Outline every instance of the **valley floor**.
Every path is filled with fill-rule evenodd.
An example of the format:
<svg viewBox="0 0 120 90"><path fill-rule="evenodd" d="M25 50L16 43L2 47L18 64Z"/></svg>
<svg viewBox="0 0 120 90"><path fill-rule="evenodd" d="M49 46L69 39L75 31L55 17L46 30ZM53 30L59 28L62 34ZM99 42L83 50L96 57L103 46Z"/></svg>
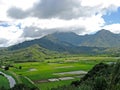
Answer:
<svg viewBox="0 0 120 90"><path fill-rule="evenodd" d="M52 59L50 60L48 59L42 62L32 62L20 63L16 63L14 64L14 68L11 68L9 69L18 75L27 77L31 80L42 90L49 90L54 87L65 85L69 85L72 81L76 80L80 80L81 77L85 74L96 64L102 62L109 63L107 64L113 63L113 62L118 60L120 58L118 57L80 57L76 56L78 57L70 57L64 58ZM21 69L18 68L21 66Z"/></svg>

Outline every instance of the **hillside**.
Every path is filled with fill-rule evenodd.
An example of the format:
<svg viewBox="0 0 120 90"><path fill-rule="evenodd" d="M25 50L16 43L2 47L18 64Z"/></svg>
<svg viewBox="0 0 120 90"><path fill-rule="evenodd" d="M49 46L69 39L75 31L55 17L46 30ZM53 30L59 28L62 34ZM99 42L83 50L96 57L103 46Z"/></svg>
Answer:
<svg viewBox="0 0 120 90"><path fill-rule="evenodd" d="M60 41L68 42L69 43L76 46L81 46L96 47L119 47L120 45L120 34L115 34L107 30L102 29L102 30L99 31L94 34L84 35L78 35L72 32L60 32L51 34L51 36L52 36Z"/></svg>
<svg viewBox="0 0 120 90"><path fill-rule="evenodd" d="M51 34L49 34L39 39L32 40L30 41L26 41L22 43L20 43L16 45L14 45L10 47L8 47L8 50L11 51L17 50L29 47L35 44L37 44L39 46L49 50L60 52L65 52L73 54L93 54L91 55L98 54L106 54L104 53L110 54L110 55L114 53L114 49L118 54L120 47L119 49L120 43L120 34L115 34L107 30L101 30L95 33L96 34L84 35L78 35L72 32L58 32Z"/></svg>
<svg viewBox="0 0 120 90"><path fill-rule="evenodd" d="M81 46L80 47L78 46L73 45L67 42L61 41L59 40L55 37L51 35L48 35L42 38L30 41L26 41L22 43L9 47L8 48L9 51L19 50L25 48L29 47L35 44L39 45L41 47L45 48L49 50L56 51L62 53L60 52L64 53L65 51L65 53L78 54L91 54L89 53L95 54L97 49L97 51L99 51L104 48L91 47Z"/></svg>
<svg viewBox="0 0 120 90"><path fill-rule="evenodd" d="M78 46L83 40L82 36L75 34L77 33L69 32L57 32L50 35L52 36L60 41L67 42L73 45Z"/></svg>
<svg viewBox="0 0 120 90"><path fill-rule="evenodd" d="M88 37L80 44L78 45L83 46L100 47L119 47L120 45L120 34L115 34L109 31L105 30L101 30L96 33L92 35L87 35L83 37Z"/></svg>
<svg viewBox="0 0 120 90"><path fill-rule="evenodd" d="M45 59L56 58L61 56L61 54L54 51L50 51L46 49L39 46L39 45L36 44L31 46L17 50L11 50L13 51L7 50L1 51L0 56L0 61L5 61L20 62L24 62L29 61L27 62L37 61L41 61Z"/></svg>

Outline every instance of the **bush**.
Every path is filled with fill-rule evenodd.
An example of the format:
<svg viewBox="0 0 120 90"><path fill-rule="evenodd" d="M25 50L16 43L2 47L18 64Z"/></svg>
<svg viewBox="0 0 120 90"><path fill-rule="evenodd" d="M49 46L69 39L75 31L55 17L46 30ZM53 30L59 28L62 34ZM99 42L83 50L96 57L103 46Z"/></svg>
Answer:
<svg viewBox="0 0 120 90"><path fill-rule="evenodd" d="M92 86L84 84L82 85L77 89L80 90L93 90Z"/></svg>
<svg viewBox="0 0 120 90"><path fill-rule="evenodd" d="M5 66L4 70L5 68L5 70L9 70L9 66Z"/></svg>
<svg viewBox="0 0 120 90"><path fill-rule="evenodd" d="M94 81L94 88L92 89L97 90L107 90L105 89L109 86L108 85L105 79L103 78L105 77L100 76L102 77L96 77Z"/></svg>
<svg viewBox="0 0 120 90"><path fill-rule="evenodd" d="M39 89L35 87L31 88L27 86L24 84L17 84L12 88L9 90L39 90Z"/></svg>

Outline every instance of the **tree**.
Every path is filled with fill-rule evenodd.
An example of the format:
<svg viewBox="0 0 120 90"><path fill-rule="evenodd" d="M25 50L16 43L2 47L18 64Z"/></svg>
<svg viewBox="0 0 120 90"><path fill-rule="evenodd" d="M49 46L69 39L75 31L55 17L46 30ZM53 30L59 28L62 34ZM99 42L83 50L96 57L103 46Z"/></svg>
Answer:
<svg viewBox="0 0 120 90"><path fill-rule="evenodd" d="M22 69L22 66L19 66L19 69Z"/></svg>
<svg viewBox="0 0 120 90"><path fill-rule="evenodd" d="M4 70L5 68L5 70L9 70L9 66L5 66Z"/></svg>
<svg viewBox="0 0 120 90"><path fill-rule="evenodd" d="M119 83L117 82L120 82L120 62L116 62L118 63L114 64L113 70L111 76L110 85L109 86L109 90L114 90L115 86Z"/></svg>
<svg viewBox="0 0 120 90"><path fill-rule="evenodd" d="M106 90L106 89L108 86L107 82L104 77L100 76L102 77L96 77L94 81L94 90Z"/></svg>

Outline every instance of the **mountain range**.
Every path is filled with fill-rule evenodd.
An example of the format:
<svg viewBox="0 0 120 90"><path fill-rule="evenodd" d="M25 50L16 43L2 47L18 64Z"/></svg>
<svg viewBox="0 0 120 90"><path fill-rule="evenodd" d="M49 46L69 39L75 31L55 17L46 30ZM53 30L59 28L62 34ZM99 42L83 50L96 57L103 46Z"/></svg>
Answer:
<svg viewBox="0 0 120 90"><path fill-rule="evenodd" d="M57 33L51 34L51 36L59 40L59 41L63 41L71 44L77 46L81 46L96 47L119 47L120 45L120 34L115 34L107 30L106 30L103 29L99 31L94 34L87 35L83 35L81 36L76 34L72 32L62 33Z"/></svg>
<svg viewBox="0 0 120 90"><path fill-rule="evenodd" d="M95 55L120 56L120 34L115 34L107 30L100 30L94 34L86 35L77 35L76 33L70 32L57 32L50 34L47 35L39 39L31 40L32 41L27 41L11 46L6 48L0 49L0 60L4 60L20 62L27 61L41 61L41 60L63 57L70 54L88 55Z"/></svg>
<svg viewBox="0 0 120 90"><path fill-rule="evenodd" d="M64 51L69 52L78 53L82 52L80 53L88 52L88 54L90 50L90 53L92 48L92 51L94 47L94 49L98 49L102 50L100 49L111 48L118 48L120 45L120 34L115 34L107 30L103 30L105 29L99 31L94 34L86 35L77 35L76 33L70 32L58 32L50 34L47 35L39 39L32 40L30 41L26 41L22 43L20 43L16 45L12 46L7 49L11 50L15 50L28 47L32 45L36 44L40 46L49 50L57 51L62 52L66 52Z"/></svg>

